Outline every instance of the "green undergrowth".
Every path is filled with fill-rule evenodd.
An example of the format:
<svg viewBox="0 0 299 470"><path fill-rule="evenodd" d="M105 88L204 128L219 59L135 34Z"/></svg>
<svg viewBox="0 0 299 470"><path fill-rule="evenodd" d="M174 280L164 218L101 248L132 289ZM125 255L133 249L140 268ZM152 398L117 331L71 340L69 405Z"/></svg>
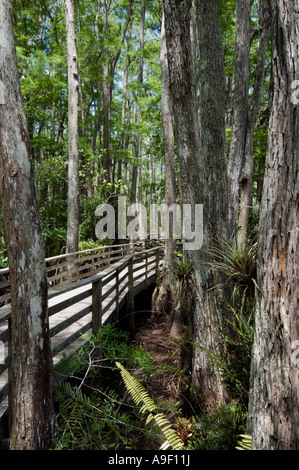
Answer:
<svg viewBox="0 0 299 470"><path fill-rule="evenodd" d="M156 372L153 362L147 351L129 340L127 333L120 331L113 325L108 325L101 328L97 336L86 337L86 343L71 357L63 359L55 368L56 377L60 379L54 387L54 400L56 411L56 437L55 450L157 450L161 449L220 450L235 450L240 440L240 435L245 433L246 413L237 401L212 413L189 417L184 417L178 403L169 407L158 397L151 396L147 384Z"/></svg>
<svg viewBox="0 0 299 470"><path fill-rule="evenodd" d="M97 336L85 337L86 343L71 357L64 357L60 363L55 367L55 375L60 379L54 386L54 400L56 408L56 441L55 450L126 450L152 447L151 441L160 438L151 432L151 439L148 435L149 431L142 423L140 412L125 391L118 368L115 363L116 360L129 370L139 375L145 382L150 375L154 373L152 361L147 351L134 344L129 342L128 334L119 330L113 325L108 325L101 328Z"/></svg>
<svg viewBox="0 0 299 470"><path fill-rule="evenodd" d="M239 442L241 434L245 432L246 424L246 414L242 406L237 402L233 402L226 406L221 407L213 412L204 414L196 418L192 418L190 421L190 430L191 436L188 442L188 448L192 450L235 450Z"/></svg>

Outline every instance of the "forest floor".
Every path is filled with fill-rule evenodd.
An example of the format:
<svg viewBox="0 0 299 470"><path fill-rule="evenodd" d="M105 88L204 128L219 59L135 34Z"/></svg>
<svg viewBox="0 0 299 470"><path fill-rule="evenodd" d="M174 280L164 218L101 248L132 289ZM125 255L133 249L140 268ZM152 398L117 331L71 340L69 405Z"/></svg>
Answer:
<svg viewBox="0 0 299 470"><path fill-rule="evenodd" d="M153 366L153 373L145 378L145 374L141 371L140 374L135 374L155 403L174 425L176 422L176 418L180 413L181 389L180 366L180 348L167 332L167 317L162 314L151 317L143 318L137 322L135 337L132 341L149 353ZM144 436L137 435L135 438L137 448L151 448L156 449L160 446L162 442L153 440L149 440Z"/></svg>
<svg viewBox="0 0 299 470"><path fill-rule="evenodd" d="M146 381L146 389L155 402L162 404L168 409L180 400L181 379L180 376L180 348L173 338L168 335L167 328L167 319L166 315L161 314L151 317L142 319L137 326L134 342L147 351L152 360L154 368L154 372Z"/></svg>

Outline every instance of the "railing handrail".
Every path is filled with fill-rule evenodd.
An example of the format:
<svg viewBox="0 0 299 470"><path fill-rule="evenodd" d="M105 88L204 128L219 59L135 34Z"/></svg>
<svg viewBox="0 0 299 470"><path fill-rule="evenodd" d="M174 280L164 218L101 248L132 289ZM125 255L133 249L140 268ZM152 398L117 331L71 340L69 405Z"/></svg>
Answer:
<svg viewBox="0 0 299 470"><path fill-rule="evenodd" d="M81 280L75 281L67 285L55 287L48 290L48 300L56 296L61 294L66 293L97 281L106 277L114 271L120 268L124 269L131 259L135 257L139 258L148 253L153 252L160 250L160 246L147 249L140 252L137 252L124 256L121 260L114 263L103 270L103 271ZM7 311L11 305L5 305L7 306L0 307L0 309L6 307Z"/></svg>
<svg viewBox="0 0 299 470"><path fill-rule="evenodd" d="M77 281L71 283L60 287L55 287L49 290L48 295L49 299L61 294L66 293L92 283L97 281L106 277L117 269L117 267L123 266L127 260L131 259L135 255L126 255L122 260L111 265L102 271L87 278Z"/></svg>
<svg viewBox="0 0 299 470"><path fill-rule="evenodd" d="M114 248L119 248L126 247L129 249L136 245L139 246L141 242L135 242L131 243L127 243L114 245L109 245L101 246L70 253L66 253L58 255L56 255L52 257L45 258L45 263L52 261L79 255L86 253L92 253L98 251L104 250L108 250ZM7 268L1 268L0 271L0 275L5 274L9 272L9 267L5 267Z"/></svg>
<svg viewBox="0 0 299 470"><path fill-rule="evenodd" d="M50 301L61 295L77 289L79 290L69 297L57 298L58 302L54 302L48 306L49 319L54 319L50 328L50 336L55 340L52 346L52 354L56 361L60 361L60 356L68 346L77 347L77 340L81 341L83 332L95 331L107 322L118 321L119 309L126 305L126 311L132 313L127 319L129 329L134 328L134 295L149 286L157 276L159 264L161 260L161 246L154 247L126 255L121 259L100 272L89 277L63 286L59 286L49 290L47 299ZM11 317L11 305L6 305L0 308L0 325ZM9 395L8 381L0 389L0 404ZM5 363L0 365L0 375L9 369L10 357L6 354ZM6 329L0 335L3 342L7 342L9 337L9 322ZM70 314L55 319L55 313L60 313L71 306ZM91 296L91 302L84 303L86 298ZM78 326L77 321L83 319L83 325ZM66 336L66 331L71 334ZM87 289L79 289L85 286ZM144 263L139 262L144 259Z"/></svg>
<svg viewBox="0 0 299 470"><path fill-rule="evenodd" d="M157 246L157 242L152 240L140 241L134 242L102 246L54 256L45 259L48 287L53 288L58 286L67 285L92 276L96 273L100 272L106 269L107 265L114 263L121 259L129 253L137 253L144 249L147 243ZM0 279L0 305L6 304L10 302L10 290L9 267L0 270L1 281ZM158 246L162 246L159 242ZM71 264L69 261L71 258Z"/></svg>
<svg viewBox="0 0 299 470"><path fill-rule="evenodd" d="M67 257L72 257L76 255L80 255L86 253L92 253L96 251L107 250L114 248L118 248L120 249L123 247L131 248L136 245L140 245L141 242L135 242L133 243L127 243L114 245L110 245L95 247L96 248L87 249L71 253L67 253L48 258L45 259L46 262L52 261L56 259L59 259Z"/></svg>

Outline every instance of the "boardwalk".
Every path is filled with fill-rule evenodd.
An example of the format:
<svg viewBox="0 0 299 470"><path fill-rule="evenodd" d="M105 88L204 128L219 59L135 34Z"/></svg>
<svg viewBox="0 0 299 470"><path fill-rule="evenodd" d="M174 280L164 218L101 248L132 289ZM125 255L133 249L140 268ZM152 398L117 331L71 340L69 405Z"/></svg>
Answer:
<svg viewBox="0 0 299 470"><path fill-rule="evenodd" d="M125 310L130 328L134 328L134 297L153 283L159 273L161 265L161 248L155 247L149 249L126 255L104 269L99 267L99 272L92 271L89 276L75 282L58 284L54 288L49 288L48 297L50 334L53 360L54 365L58 364L64 355L68 355L74 352L85 340L81 335L95 333L101 325L118 321L121 310ZM0 339L5 346L5 364L0 364L0 402L1 416L7 410L9 389L8 376L8 367L9 361L7 344L9 335L8 322L10 315L10 305L5 305L0 310Z"/></svg>

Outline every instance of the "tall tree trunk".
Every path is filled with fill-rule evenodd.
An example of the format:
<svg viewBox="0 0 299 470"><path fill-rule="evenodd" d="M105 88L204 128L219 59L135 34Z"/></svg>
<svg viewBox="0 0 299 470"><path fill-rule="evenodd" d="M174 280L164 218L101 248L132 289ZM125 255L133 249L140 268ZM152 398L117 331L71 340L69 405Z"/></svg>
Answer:
<svg viewBox="0 0 299 470"><path fill-rule="evenodd" d="M103 145L104 154L103 159L103 167L106 173L107 182L110 183L112 182L112 169L110 151L110 136L111 132L110 128L111 116L111 88L109 70L108 43L108 2L104 0L103 7L103 27L105 44L104 47L103 78Z"/></svg>
<svg viewBox="0 0 299 470"><path fill-rule="evenodd" d="M161 65L161 103L165 161L165 203L168 208L176 203L175 159L174 140L174 133L171 106L171 98L169 84L169 78L165 29L165 19L163 10L162 15L161 38L160 65ZM176 319L177 329L177 336L181 334L182 330L182 316L174 309L175 305L175 291L173 273L172 269L176 242L174 238L174 219L173 214L169 211L169 237L165 240L164 263L164 270L163 275L154 292L152 302L152 308L155 313L169 314L167 327L174 337L172 327L174 319ZM154 176L152 168L152 188L154 187ZM151 157L151 163L153 168L153 160Z"/></svg>
<svg viewBox="0 0 299 470"><path fill-rule="evenodd" d="M233 121L230 152L228 166L229 188L229 224L232 237L236 237L240 192L240 178L244 162L246 138L248 107L248 98L250 67L250 60L249 62L251 37L250 30L250 16L252 0L237 1L236 24L235 61L234 93L233 104Z"/></svg>
<svg viewBox="0 0 299 470"><path fill-rule="evenodd" d="M161 97L162 116L165 156L165 192L166 198L165 202L168 207L176 203L176 192L175 169L174 133L173 127L171 107L171 100L169 84L169 79L166 42L165 29L165 19L163 14L162 18L161 41L161 51L160 55L162 84ZM172 236L170 236L165 242L165 257L164 264L166 271L171 267L175 249L175 241ZM174 228L172 225L172 231L170 228L170 233L174 234Z"/></svg>
<svg viewBox="0 0 299 470"><path fill-rule="evenodd" d="M269 146L261 207L257 298L251 384L248 417L248 431L253 437L253 449L264 450L278 449L299 450L299 418L298 355L299 333L298 302L299 282L298 274L299 256L299 193L298 183L299 161L299 101L293 94L293 86L299 78L299 53L298 44L299 22L299 0L271 0L273 60L274 96L270 123Z"/></svg>
<svg viewBox="0 0 299 470"><path fill-rule="evenodd" d="M66 252L70 253L78 251L79 237L79 135L78 124L79 102L79 79L78 64L76 44L75 21L74 7L73 0L65 0L65 9L67 40L67 54L68 76L68 169L68 206L67 233Z"/></svg>
<svg viewBox="0 0 299 470"><path fill-rule="evenodd" d="M192 0L191 16L190 25L190 38L191 42L192 60L194 79L195 92L197 93L198 85L198 69L197 65L198 61L198 45L196 17L197 5L196 7L197 0Z"/></svg>
<svg viewBox="0 0 299 470"><path fill-rule="evenodd" d="M205 183L209 192L205 201L205 209L209 216L205 223L209 222L208 230L211 243L227 240L228 232L227 204L228 200L228 183L226 155L225 110L225 98L224 94L225 86L224 57L221 29L220 17L219 0L196 0L198 21L199 53L199 60L200 68L199 73L200 101L199 105L200 113L200 133L203 157L205 163L206 179Z"/></svg>
<svg viewBox="0 0 299 470"><path fill-rule="evenodd" d="M212 262L210 251L222 245L228 239L228 217L227 213L228 199L228 185L226 155L225 117L225 88L224 55L222 41L219 0L196 0L199 50L199 75L200 99L199 103L200 115L200 133L202 157L205 169L205 183L206 192L204 202L204 230L206 243L198 255L200 259L198 265L202 293L199 298L202 303L199 308L195 324L195 340L204 348L223 358L225 354L222 320L226 299L226 291L220 287L223 282L217 273L208 273L201 263ZM195 382L208 398L206 400L206 409L210 410L225 403L227 396L226 390L218 371L209 371L213 380L208 379L203 388L200 384L202 380L202 366L207 358L206 354L200 347L194 350L194 370ZM214 382L217 392L215 397L210 392ZM206 331L210 331L206 340L202 339ZM205 312L209 312L209 319L206 318ZM213 286L214 290L210 291L209 286Z"/></svg>
<svg viewBox="0 0 299 470"><path fill-rule="evenodd" d="M109 62L109 51L108 47L109 35L109 9L112 3L104 0L103 7L103 26L105 43L104 50L103 75L103 147L105 153L103 159L103 166L106 173L107 181L114 184L113 177L110 145L111 135L111 105L115 71L121 52L121 46L124 42L127 34L128 29L132 24L136 0L130 0L126 15L126 19L121 32L120 45L117 49L112 58Z"/></svg>
<svg viewBox="0 0 299 470"><path fill-rule="evenodd" d="M127 146L128 140L127 135L128 137L129 112L129 103L130 103L128 90L129 84L129 78L131 61L130 54L131 47L132 25L132 21L131 23L128 32L127 48L126 53L126 61L124 73L123 92L122 112L121 117L121 128L119 141L118 146L118 150L123 153ZM118 162L118 167L117 176L118 180L122 180L122 172L123 164L122 158L119 157Z"/></svg>
<svg viewBox="0 0 299 470"><path fill-rule="evenodd" d="M221 208L215 205L211 214L209 211L211 198L215 197L219 201L216 191L225 197L225 191L222 177L215 188L210 188L207 184L209 176L206 172L206 159L213 158L207 151L206 141L201 143L196 102L194 69L192 61L192 56L190 34L190 11L193 1L165 0L164 5L170 84L179 161L181 190L183 199L183 204L190 203L194 210L195 204L203 204L204 214L204 248L194 250L188 252L194 264L195 282L195 302L193 314L194 341L201 344L194 350L193 379L201 397L200 407L204 410L210 410L225 403L225 388L219 371L211 363L210 352L217 355L222 354L222 334L221 317L218 310L214 293L209 289L211 280L207 268L203 263L205 259L204 249L206 247L212 243L211 232L213 225L213 220L219 223ZM216 168L211 161L208 166L215 171L219 161L216 162ZM206 2L207 10L212 2ZM210 35L210 40L214 41L214 36ZM209 192L214 189L215 193Z"/></svg>
<svg viewBox="0 0 299 470"><path fill-rule="evenodd" d="M141 13L139 35L139 45L140 53L139 57L138 76L138 83L139 87L137 97L136 111L136 115L135 119L136 123L135 146L135 161L133 171L134 178L133 179L135 185L136 183L136 188L134 188L135 200L132 194L132 203L141 202L142 194L142 161L141 163L142 155L141 157L142 149L142 138L140 134L140 128L141 116L140 105L139 101L142 95L143 76L144 60L144 34L145 22L146 0L142 0L141 5Z"/></svg>
<svg viewBox="0 0 299 470"><path fill-rule="evenodd" d="M238 220L237 244L241 248L245 246L249 217L252 208L253 177L254 173L254 162L253 157L254 147L253 143L255 124L260 102L264 88L265 72L265 63L270 30L269 13L269 4L263 0L259 1L259 19L261 32L258 53L258 58L256 66L255 82L251 104L248 114L248 120L246 136L245 155L244 167L241 178L241 185L240 206Z"/></svg>
<svg viewBox="0 0 299 470"><path fill-rule="evenodd" d="M0 42L0 82L3 86L3 97L0 107L0 158L2 203L4 220L5 238L9 260L11 293L11 334L10 343L11 365L11 395L10 399L11 415L11 450L31 450L46 449L53 445L53 409L51 391L51 372L52 368L47 307L47 287L42 236L35 186L28 130L21 98L11 15L11 3L7 0L0 0L1 29Z"/></svg>

